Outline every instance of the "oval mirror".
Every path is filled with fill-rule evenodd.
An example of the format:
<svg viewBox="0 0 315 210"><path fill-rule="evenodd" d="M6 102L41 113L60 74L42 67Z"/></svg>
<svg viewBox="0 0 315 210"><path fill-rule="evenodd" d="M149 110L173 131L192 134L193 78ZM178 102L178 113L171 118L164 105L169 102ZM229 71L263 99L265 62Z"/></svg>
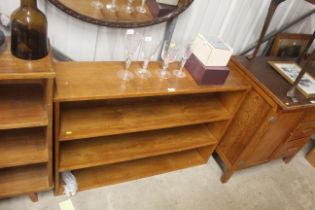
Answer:
<svg viewBox="0 0 315 210"><path fill-rule="evenodd" d="M132 13L128 13L126 10L128 0L117 0L116 3L118 7L118 11L112 11L107 9L106 5L112 2L111 0L99 0L105 6L101 9L97 9L91 5L93 0L48 0L53 4L60 9L70 15L81 20L94 24L104 26L124 28L129 28L149 26L152 25L167 21L177 16L188 8L192 4L193 0L179 0L177 6L170 6L163 4L157 4L155 0L146 0L145 8L147 12L143 14L139 12L135 9ZM140 6L142 0L134 0L132 4L133 8ZM161 13L157 14L158 10Z"/></svg>

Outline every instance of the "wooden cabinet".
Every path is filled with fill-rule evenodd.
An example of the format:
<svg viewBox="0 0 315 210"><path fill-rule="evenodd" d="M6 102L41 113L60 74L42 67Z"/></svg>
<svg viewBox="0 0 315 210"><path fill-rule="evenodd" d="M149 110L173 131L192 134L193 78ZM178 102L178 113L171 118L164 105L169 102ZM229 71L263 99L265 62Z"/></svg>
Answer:
<svg viewBox="0 0 315 210"><path fill-rule="evenodd" d="M297 93L298 102L293 103L290 98L286 97L286 93L290 87L289 83L283 78L267 64L266 60L273 60L274 58L259 57L250 62L244 57L234 57L231 62L231 66L244 76L252 86L250 93L248 94L216 150L218 162L223 163L226 169L221 181L226 182L236 170L264 163L274 159L282 158L287 162L305 145L314 131L315 125L315 109L311 99L306 99L302 94Z"/></svg>
<svg viewBox="0 0 315 210"><path fill-rule="evenodd" d="M232 71L224 86L199 87L187 72L187 78L182 79L172 78L168 80L161 80L155 76L147 80L136 79L126 82L120 80L116 74L124 65L120 62L86 62L74 63L57 63L55 67L57 73L55 103L55 194L63 194L63 184L61 173L65 171L72 171L78 183L79 191L101 186L145 177L206 163L238 109L250 87L236 71ZM150 70L155 71L160 68L161 63L150 63ZM140 63L133 63L132 70L140 67ZM179 67L176 63L172 68Z"/></svg>
<svg viewBox="0 0 315 210"><path fill-rule="evenodd" d="M55 74L52 67L50 55L43 59L35 61L24 61L11 56L9 48L0 54L0 197L8 197L25 194L28 194L33 201L37 200L37 192L49 190L53 187L52 170L52 129L53 81Z"/></svg>

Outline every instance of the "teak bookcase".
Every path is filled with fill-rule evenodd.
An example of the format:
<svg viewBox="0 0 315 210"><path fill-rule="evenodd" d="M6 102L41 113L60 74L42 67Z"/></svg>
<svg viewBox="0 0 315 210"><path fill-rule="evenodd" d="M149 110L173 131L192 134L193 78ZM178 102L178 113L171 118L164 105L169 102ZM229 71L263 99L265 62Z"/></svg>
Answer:
<svg viewBox="0 0 315 210"><path fill-rule="evenodd" d="M77 180L79 191L154 175L206 163L225 131L250 87L236 72L232 70L225 84L221 86L198 86L186 71L188 76L184 79L172 78L168 80L161 80L155 75L147 80L137 79L125 82L117 78L116 72L124 67L121 62L68 62L55 64L56 75L55 116L55 194L63 194L63 182L60 174L65 171L72 171ZM161 64L156 62L149 65L152 72L160 68ZM133 70L140 67L140 63L133 63Z"/></svg>
<svg viewBox="0 0 315 210"><path fill-rule="evenodd" d="M55 76L52 66L50 55L42 59L35 61L26 61L18 59L12 56L9 49L5 49L0 55L0 197L8 197L25 194L28 194L33 201L37 201L37 192L44 191L51 189L53 185L52 170L52 117L53 95L53 80Z"/></svg>

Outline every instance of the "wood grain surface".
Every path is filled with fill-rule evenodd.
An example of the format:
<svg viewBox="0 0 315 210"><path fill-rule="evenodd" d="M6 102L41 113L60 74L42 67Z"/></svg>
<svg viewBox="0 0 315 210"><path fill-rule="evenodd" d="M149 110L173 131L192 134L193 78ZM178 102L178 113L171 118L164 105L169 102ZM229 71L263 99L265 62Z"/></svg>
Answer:
<svg viewBox="0 0 315 210"><path fill-rule="evenodd" d="M41 164L39 165L34 165L19 167L8 168L4 169L0 169L0 197L3 197L19 195L24 193L26 194L32 192L38 192L46 190L50 188L48 180L48 175L47 168L45 164Z"/></svg>
<svg viewBox="0 0 315 210"><path fill-rule="evenodd" d="M32 164L37 163L48 162L48 149L46 145L45 133L43 128L31 128L29 129L23 129L0 131L0 152L1 156L0 161L0 168Z"/></svg>
<svg viewBox="0 0 315 210"><path fill-rule="evenodd" d="M206 162L195 149L188 151L177 153L148 158L132 161L116 164L108 165L97 167L78 170L73 171L73 173L76 178L78 182L78 190L80 191L98 187L113 184L132 180L146 177L168 172L194 166L200 165ZM63 194L63 185L61 180L59 190L57 194Z"/></svg>
<svg viewBox="0 0 315 210"><path fill-rule="evenodd" d="M46 126L48 123L47 113L45 109L44 102L44 87L40 85L36 84L0 84L0 130L3 129L22 128L27 127Z"/></svg>
<svg viewBox="0 0 315 210"><path fill-rule="evenodd" d="M141 131L151 130L204 123L227 119L230 119L232 116L214 95L210 94L204 95L182 96L157 97L153 98L106 101L102 101L95 103L75 104L63 105L61 113L60 140L67 140L118 134Z"/></svg>
<svg viewBox="0 0 315 210"><path fill-rule="evenodd" d="M38 60L28 61L17 58L12 55L10 49L10 39L7 39L5 45L4 49L1 49L0 56L0 80L9 79L30 79L47 78L51 78L55 77L55 75L52 64L51 59L51 52L49 52L49 55L44 58Z"/></svg>
<svg viewBox="0 0 315 210"><path fill-rule="evenodd" d="M160 155L192 149L209 145L215 145L217 141L208 130L206 126L202 125L195 125L197 126L184 127L139 133L105 137L90 139L86 139L75 141L68 141L61 144L60 157L60 171L65 171L100 165L104 165L121 162L128 160L132 160Z"/></svg>
<svg viewBox="0 0 315 210"><path fill-rule="evenodd" d="M156 71L162 67L162 62L152 62L149 66L149 70L152 74L152 78L146 80L135 77L135 79L128 81L123 81L117 77L117 72L125 67L123 62L60 62L55 64L56 75L56 88L55 101L76 101L85 100L108 99L126 98L135 97L166 95L172 95L194 93L219 92L228 91L245 90L249 88L249 86L240 75L233 71L232 70L224 85L216 86L199 86L185 69L187 77L183 79L173 77L167 80L160 79L156 74ZM134 62L131 67L131 71L134 71L142 66L140 62ZM175 63L170 66L169 70L171 71L179 67L179 63Z"/></svg>

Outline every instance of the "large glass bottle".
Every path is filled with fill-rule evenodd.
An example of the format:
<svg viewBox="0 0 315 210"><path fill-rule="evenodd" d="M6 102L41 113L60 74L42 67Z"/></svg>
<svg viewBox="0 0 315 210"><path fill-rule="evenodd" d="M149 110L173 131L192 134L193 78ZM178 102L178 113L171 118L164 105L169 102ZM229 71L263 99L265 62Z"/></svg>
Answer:
<svg viewBox="0 0 315 210"><path fill-rule="evenodd" d="M11 17L11 51L13 55L19 58L29 60L34 60L39 59L45 57L48 53L47 25L47 20L44 14L38 9L37 4L37 0L21 0L21 4L19 8L15 11L13 13Z"/></svg>

